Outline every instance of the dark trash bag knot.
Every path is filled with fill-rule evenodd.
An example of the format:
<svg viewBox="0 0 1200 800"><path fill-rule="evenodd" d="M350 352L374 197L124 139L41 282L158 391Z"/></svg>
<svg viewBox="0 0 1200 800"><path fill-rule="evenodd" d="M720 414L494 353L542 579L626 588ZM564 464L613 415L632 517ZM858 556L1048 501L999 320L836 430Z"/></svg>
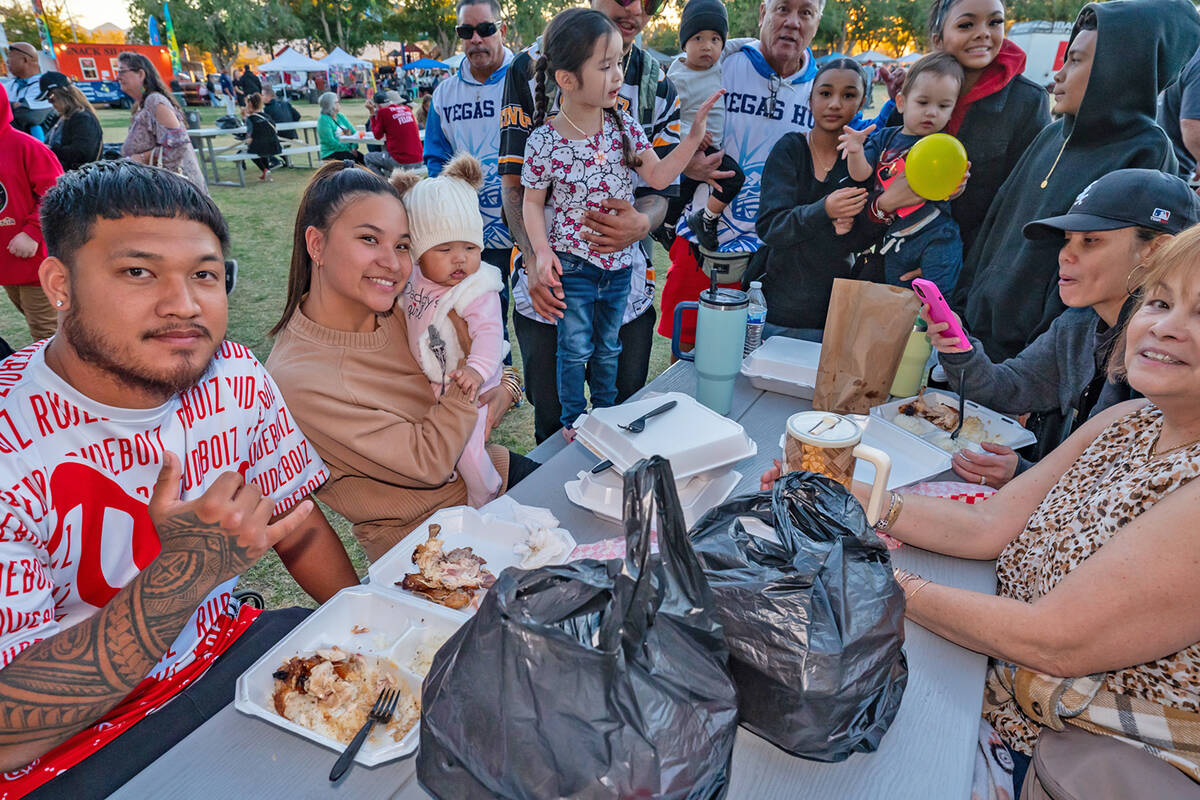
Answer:
<svg viewBox="0 0 1200 800"><path fill-rule="evenodd" d="M742 725L791 754L822 761L842 761L853 752L874 752L900 706L908 672L903 650L904 596L893 576L888 550L866 521L861 505L843 486L823 476L799 471L781 477L771 491L736 497L711 510L694 524L689 537L714 595L730 653ZM778 543L749 532L764 525L774 531Z"/></svg>
<svg viewBox="0 0 1200 800"><path fill-rule="evenodd" d="M417 776L424 790L441 800L650 797L683 800L716 800L725 796L737 724L737 695L728 666L728 653L707 583L689 543L669 462L657 457L638 462L624 477L626 560L584 560L532 570L504 569L475 614L439 649L423 686ZM650 555L651 520L656 511L661 554Z"/></svg>

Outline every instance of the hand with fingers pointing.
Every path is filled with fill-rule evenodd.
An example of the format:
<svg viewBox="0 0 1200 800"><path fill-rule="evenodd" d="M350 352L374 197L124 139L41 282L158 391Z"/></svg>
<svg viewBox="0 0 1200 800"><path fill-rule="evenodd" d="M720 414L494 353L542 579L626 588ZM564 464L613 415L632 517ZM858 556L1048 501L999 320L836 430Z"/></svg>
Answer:
<svg viewBox="0 0 1200 800"><path fill-rule="evenodd" d="M238 576L252 565L269 549L300 527L314 507L312 500L305 500L273 524L274 502L269 496L264 497L257 485L245 481L240 473L233 471L223 472L200 497L184 501L180 496L181 467L178 457L168 450L153 490L148 509L150 517L159 535L162 549L158 559L174 559L186 578L205 592L225 580Z"/></svg>

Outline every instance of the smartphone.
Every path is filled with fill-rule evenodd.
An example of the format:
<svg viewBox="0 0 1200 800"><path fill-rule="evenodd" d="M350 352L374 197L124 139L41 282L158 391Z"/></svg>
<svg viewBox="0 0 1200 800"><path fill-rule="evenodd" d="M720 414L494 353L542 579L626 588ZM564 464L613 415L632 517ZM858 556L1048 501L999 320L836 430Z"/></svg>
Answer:
<svg viewBox="0 0 1200 800"><path fill-rule="evenodd" d="M912 288L917 295L929 308L929 319L935 323L948 323L949 327L940 335L950 338L957 337L960 342L960 346L968 350L972 349L969 339L935 283L921 278L912 279Z"/></svg>

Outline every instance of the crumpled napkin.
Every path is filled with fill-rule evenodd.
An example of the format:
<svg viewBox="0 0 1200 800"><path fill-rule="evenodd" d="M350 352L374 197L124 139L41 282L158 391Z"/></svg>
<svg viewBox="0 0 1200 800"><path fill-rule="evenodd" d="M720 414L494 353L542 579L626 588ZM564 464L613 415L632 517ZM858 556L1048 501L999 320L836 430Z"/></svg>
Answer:
<svg viewBox="0 0 1200 800"><path fill-rule="evenodd" d="M525 528L528 533L525 539L513 546L514 553L521 558L518 566L523 569L532 569L552 564L565 563L576 546L576 542L569 531L560 527L557 519L548 509L523 505L507 496L502 496L480 509L485 516L519 525Z"/></svg>

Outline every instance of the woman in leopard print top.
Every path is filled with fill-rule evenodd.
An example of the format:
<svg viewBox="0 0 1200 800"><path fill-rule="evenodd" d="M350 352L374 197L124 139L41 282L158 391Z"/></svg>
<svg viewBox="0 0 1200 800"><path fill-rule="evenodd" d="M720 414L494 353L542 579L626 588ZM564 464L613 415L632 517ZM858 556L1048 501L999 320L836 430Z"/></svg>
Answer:
<svg viewBox="0 0 1200 800"><path fill-rule="evenodd" d="M1177 236L1150 258L1140 303L1113 355L1130 384L1147 399L1121 403L1092 418L1051 454L980 505L908 494L889 533L906 544L957 557L997 561L997 596L916 580L904 580L908 618L957 644L992 657L993 669L989 672L987 717L1012 751L1030 754L1041 729L999 688L998 674L1011 664L1050 676L1077 677L1102 674L1104 690L1186 712L1200 712L1200 587L1196 538L1200 509L1200 419L1200 225ZM855 493L864 504L870 488L856 484Z"/></svg>

